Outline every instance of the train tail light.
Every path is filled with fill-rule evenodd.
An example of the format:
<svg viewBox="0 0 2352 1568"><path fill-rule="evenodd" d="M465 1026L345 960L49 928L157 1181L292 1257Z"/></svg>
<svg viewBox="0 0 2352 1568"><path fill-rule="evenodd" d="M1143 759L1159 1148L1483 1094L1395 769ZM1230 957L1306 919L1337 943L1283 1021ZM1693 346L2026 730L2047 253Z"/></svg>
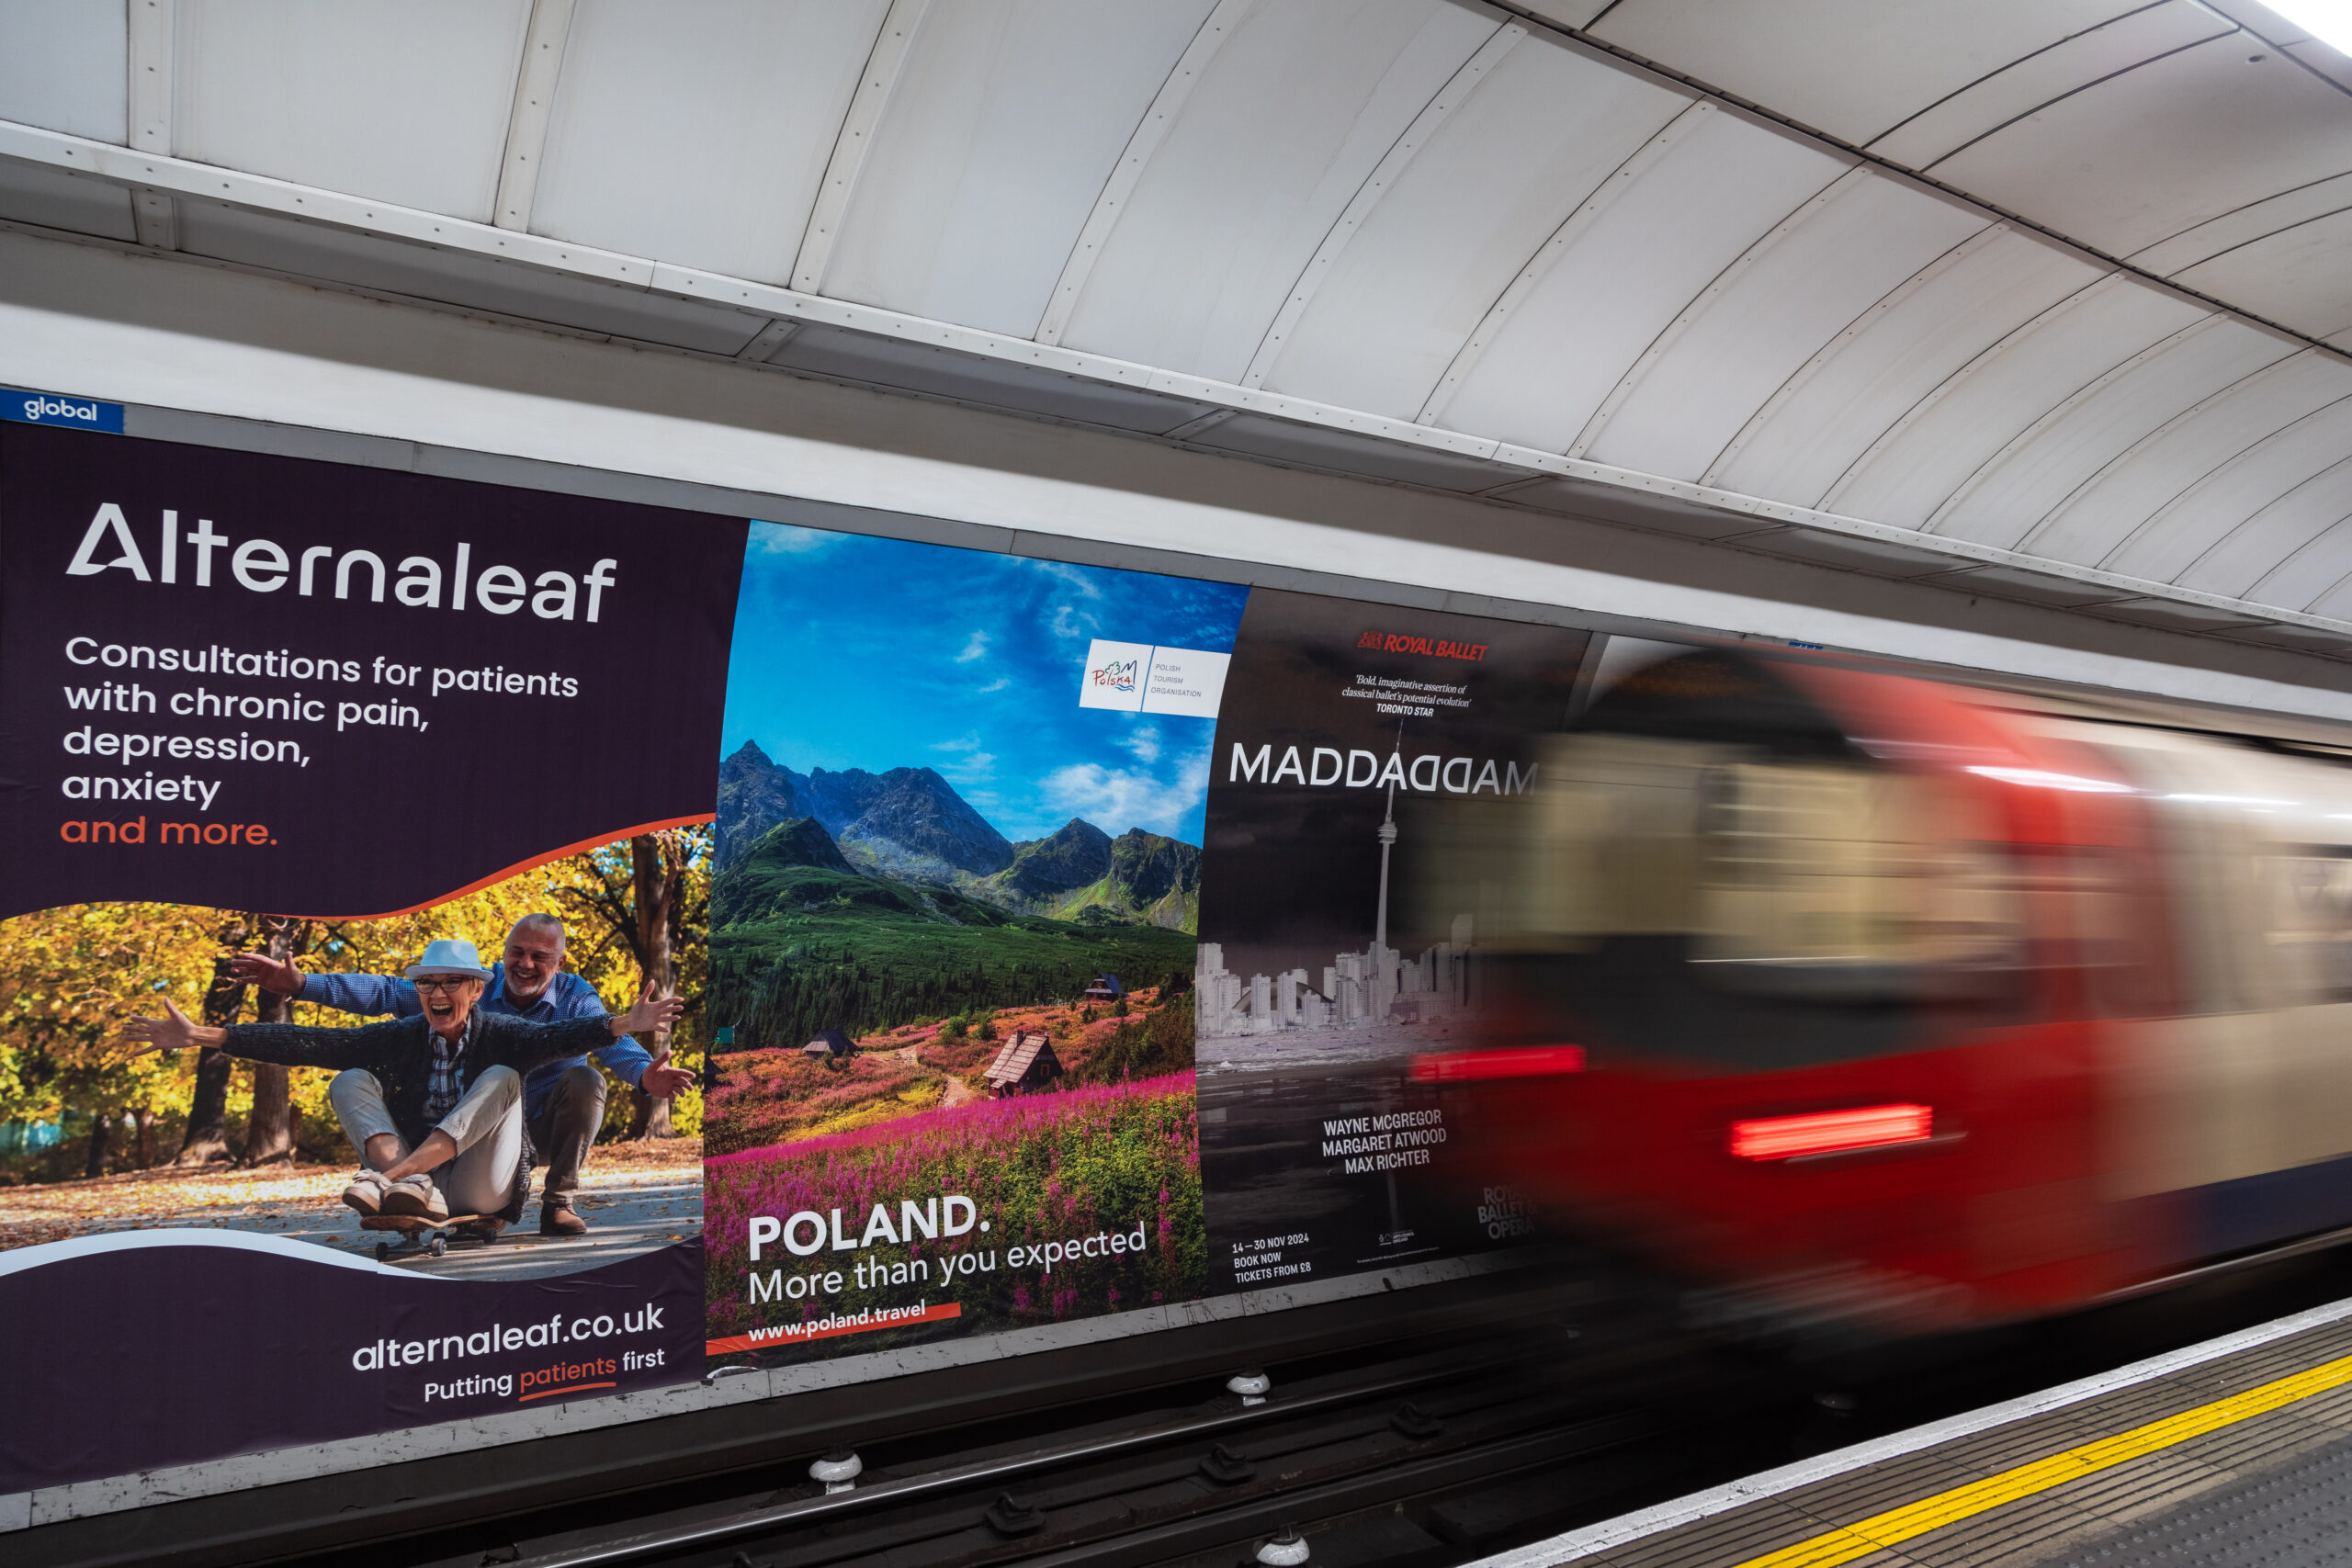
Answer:
<svg viewBox="0 0 2352 1568"><path fill-rule="evenodd" d="M1584 1048L1575 1045L1550 1046L1461 1052L1417 1056L1408 1073L1410 1082L1429 1084L1551 1076L1577 1073L1585 1068Z"/></svg>
<svg viewBox="0 0 2352 1568"><path fill-rule="evenodd" d="M1738 1157L1760 1161L1783 1159L1928 1141L1932 1134L1933 1111L1927 1105L1901 1103L1733 1122L1729 1130L1729 1152Z"/></svg>

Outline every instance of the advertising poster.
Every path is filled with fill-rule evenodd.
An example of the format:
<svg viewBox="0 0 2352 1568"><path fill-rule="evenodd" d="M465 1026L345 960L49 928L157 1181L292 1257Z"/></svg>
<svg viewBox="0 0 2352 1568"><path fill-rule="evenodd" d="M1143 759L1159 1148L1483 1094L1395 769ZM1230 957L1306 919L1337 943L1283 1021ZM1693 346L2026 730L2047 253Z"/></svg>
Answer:
<svg viewBox="0 0 2352 1568"><path fill-rule="evenodd" d="M1476 1040L1483 997L1480 909L1431 870L1457 815L1523 801L1585 648L1579 632L102 434L0 424L0 1321L40 1325L46 1351L0 1366L0 1494L696 1379L714 1364L784 1365L1055 1325L1509 1246L1521 1224L1414 1064Z"/></svg>
<svg viewBox="0 0 2352 1568"><path fill-rule="evenodd" d="M1521 800L1534 781L1534 741L1562 726L1587 633L1259 589L1251 596L1237 643L1208 779L1197 990L1199 1097L1213 1289L1250 1288L1483 1249L1524 1233L1521 1205L1479 1179L1476 1149L1452 1142L1439 1090L1412 1079L1414 1057L1476 1043L1482 998L1479 913L1428 896L1455 883L1428 861L1448 837L1449 814Z"/></svg>
<svg viewBox="0 0 2352 1568"><path fill-rule="evenodd" d="M1234 586L760 524L746 556L720 765L708 1014L723 1030L706 1109L709 1354L725 1359L805 1359L1190 1299L1209 1289L1193 1067L1194 937L1202 893L1201 839L1218 701L1247 592Z"/></svg>
<svg viewBox="0 0 2352 1568"><path fill-rule="evenodd" d="M744 523L392 472L70 431L0 424L0 1316L42 1348L0 1366L0 1492L535 1405L691 1378L701 1371L698 1093L715 750ZM391 1201L389 1184L352 1203L365 1141L388 1172L424 1151L430 1128L452 1154ZM410 1204L410 1229L368 1226Z"/></svg>

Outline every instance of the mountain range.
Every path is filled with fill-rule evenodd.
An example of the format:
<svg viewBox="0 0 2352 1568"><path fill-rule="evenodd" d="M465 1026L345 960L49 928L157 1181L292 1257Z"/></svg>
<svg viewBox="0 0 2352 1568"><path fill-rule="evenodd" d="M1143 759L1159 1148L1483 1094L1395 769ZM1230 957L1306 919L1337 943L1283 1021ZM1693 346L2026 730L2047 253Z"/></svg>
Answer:
<svg viewBox="0 0 2352 1568"><path fill-rule="evenodd" d="M1196 929L1201 850L1172 838L1132 829L1115 838L1079 818L1042 840L1010 841L931 768L797 772L775 761L749 740L721 764L718 806L716 871L723 874L744 862L772 829L789 825L789 832L763 848L763 858L952 891L1008 910L1090 924L1143 924L1189 931Z"/></svg>

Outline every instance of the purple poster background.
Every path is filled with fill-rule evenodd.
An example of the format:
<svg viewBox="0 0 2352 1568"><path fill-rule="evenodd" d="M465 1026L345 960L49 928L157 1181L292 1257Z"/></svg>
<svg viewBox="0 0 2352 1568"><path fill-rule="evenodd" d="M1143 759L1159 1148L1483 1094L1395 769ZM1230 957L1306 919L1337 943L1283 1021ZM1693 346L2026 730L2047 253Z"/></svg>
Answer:
<svg viewBox="0 0 2352 1568"><path fill-rule="evenodd" d="M587 1272L514 1281L463 1281L408 1273L306 1246L222 1232L125 1233L40 1249L46 1261L0 1273L0 1318L28 1337L6 1378L8 1419L0 1423L0 1494L656 1386L697 1377L702 1368L701 1245L696 1239Z"/></svg>
<svg viewBox="0 0 2352 1568"><path fill-rule="evenodd" d="M740 520L355 467L13 424L0 426L0 850L8 863L0 917L72 903L134 898L333 917L385 914L429 904L565 850L711 813L728 648L747 525Z"/></svg>

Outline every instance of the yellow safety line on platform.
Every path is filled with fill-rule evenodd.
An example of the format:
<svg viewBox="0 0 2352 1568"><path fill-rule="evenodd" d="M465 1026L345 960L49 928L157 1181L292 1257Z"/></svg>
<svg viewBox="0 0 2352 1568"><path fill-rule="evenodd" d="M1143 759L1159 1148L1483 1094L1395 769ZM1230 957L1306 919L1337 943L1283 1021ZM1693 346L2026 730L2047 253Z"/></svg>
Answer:
<svg viewBox="0 0 2352 1568"><path fill-rule="evenodd" d="M2352 1382L2351 1355L2188 1411L2087 1443L1877 1515L1739 1564L1737 1568L1835 1568L2006 1504L2025 1498Z"/></svg>

